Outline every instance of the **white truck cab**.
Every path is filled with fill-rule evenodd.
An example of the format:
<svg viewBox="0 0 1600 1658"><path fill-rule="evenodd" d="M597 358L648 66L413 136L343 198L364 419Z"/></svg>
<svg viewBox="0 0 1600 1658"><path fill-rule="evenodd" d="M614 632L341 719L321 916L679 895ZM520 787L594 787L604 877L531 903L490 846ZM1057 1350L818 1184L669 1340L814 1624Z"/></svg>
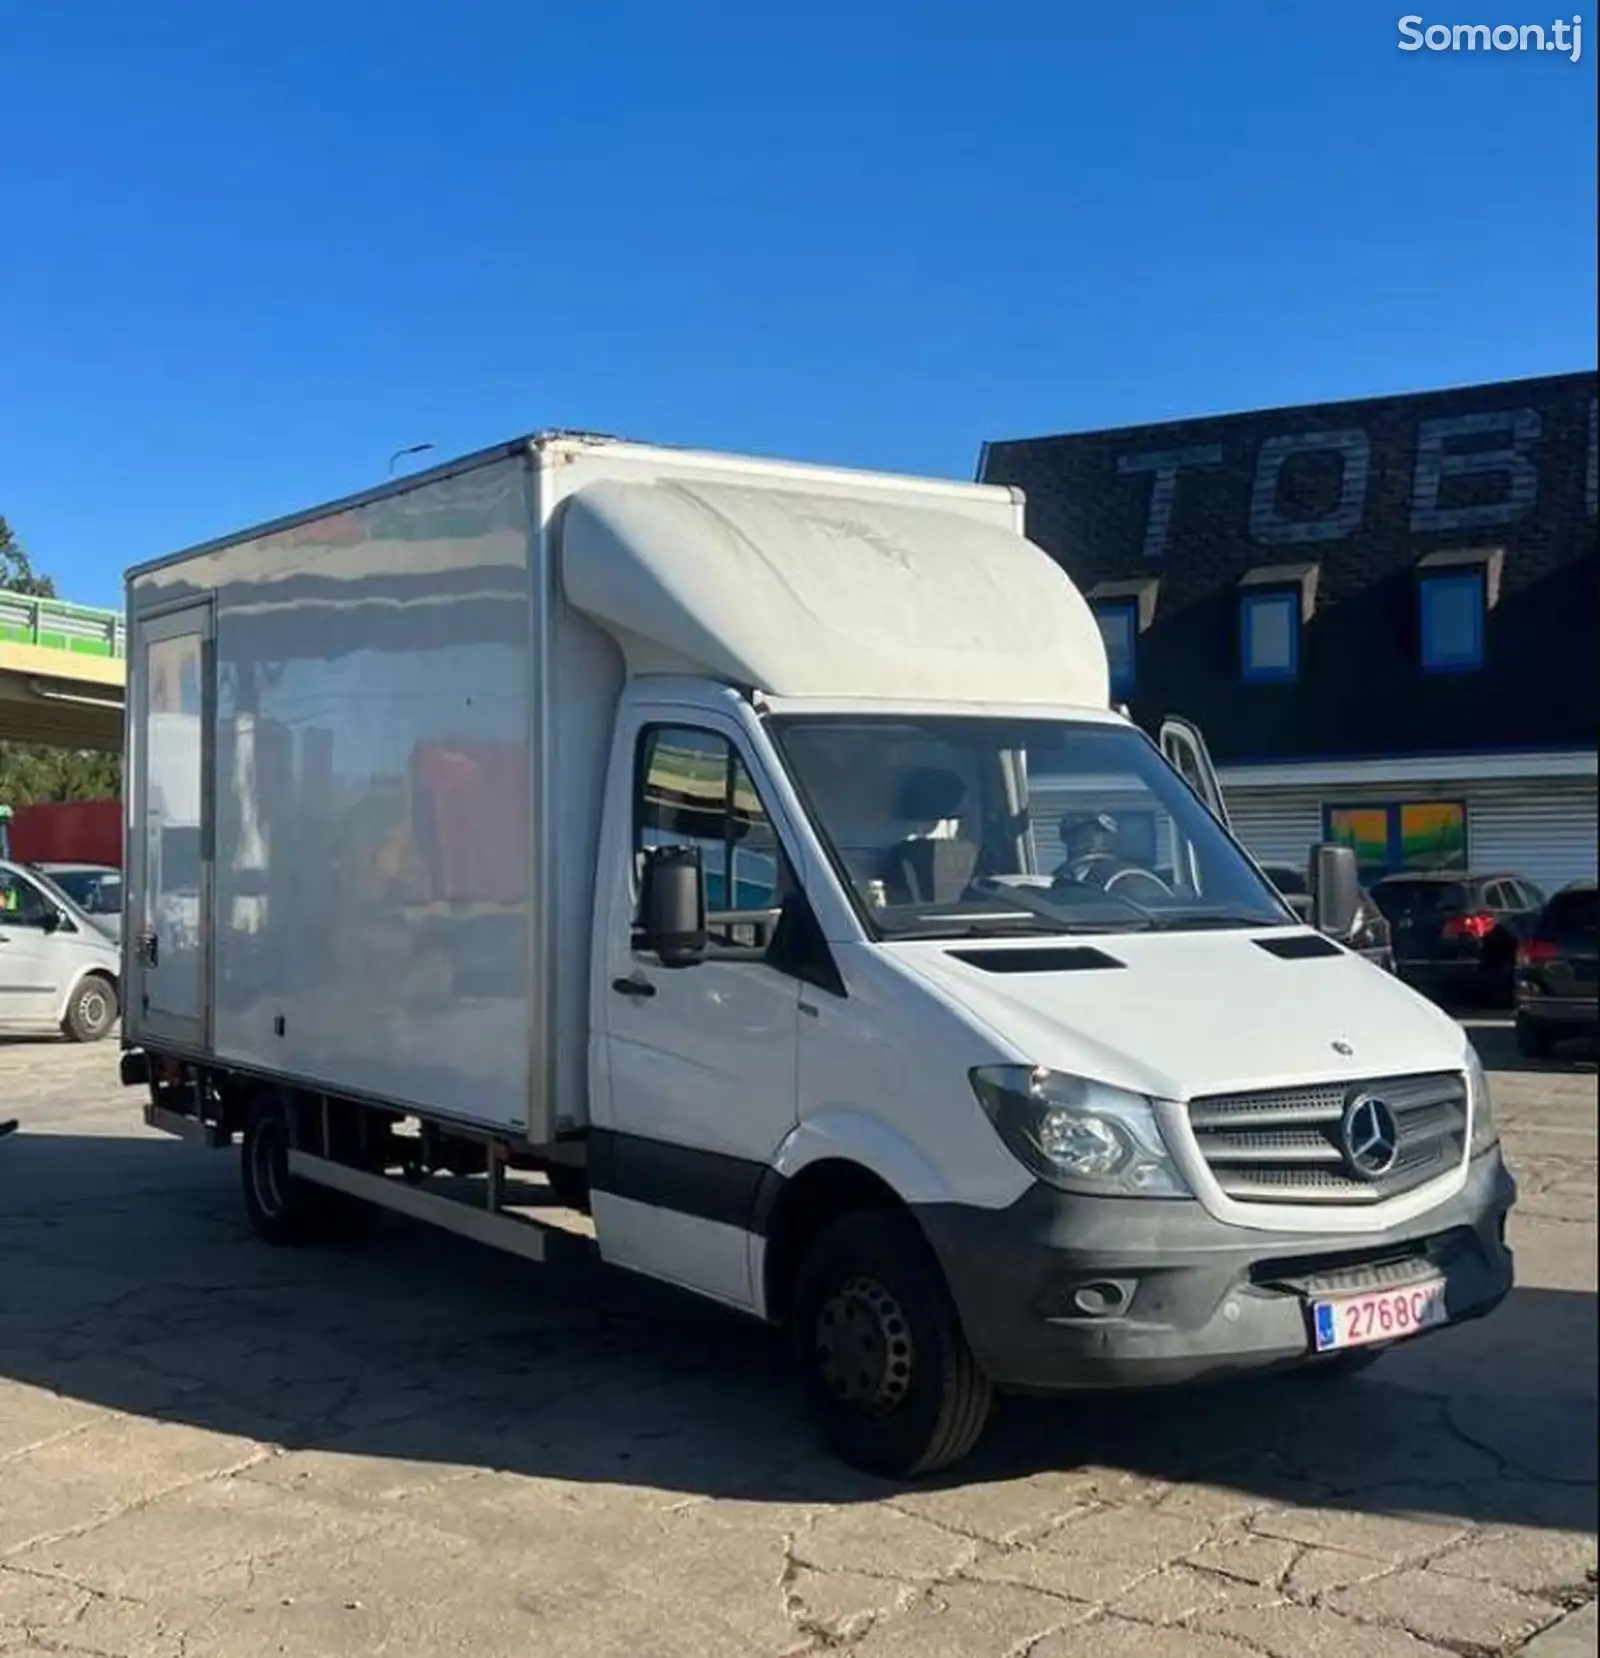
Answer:
<svg viewBox="0 0 1600 1658"><path fill-rule="evenodd" d="M857 1465L903 1476L949 1465L979 1437L995 1387L1050 1393L1185 1383L1257 1369L1349 1369L1395 1341L1494 1309L1512 1284L1504 1221L1513 1200L1482 1070L1460 1025L1293 913L1233 838L1200 734L1174 720L1153 741L1110 704L1105 653L1088 605L1023 532L1021 499L1005 490L738 460L555 434L131 573L127 1082L149 1088L148 1122L215 1146L240 1141L246 1206L265 1237L297 1242L365 1200L540 1259L576 1240L609 1261L790 1327L810 1401L834 1446ZM1354 860L1331 846L1310 856L1320 920L1337 933L1356 899ZM187 924L174 932L160 861L178 831ZM433 1170L482 1174L477 1208L427 1189ZM587 1216L557 1221L526 1194L541 1178ZM309 865L315 844L336 848L327 878Z"/></svg>

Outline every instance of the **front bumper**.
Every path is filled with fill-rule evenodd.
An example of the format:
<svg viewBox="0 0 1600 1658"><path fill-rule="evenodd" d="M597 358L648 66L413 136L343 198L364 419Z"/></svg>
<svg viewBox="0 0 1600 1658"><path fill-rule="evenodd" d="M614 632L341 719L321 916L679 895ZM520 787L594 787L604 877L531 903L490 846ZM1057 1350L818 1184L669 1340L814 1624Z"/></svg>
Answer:
<svg viewBox="0 0 1600 1658"><path fill-rule="evenodd" d="M1400 1227L1372 1235L1270 1234L1224 1225L1193 1201L1076 1198L1039 1183L1003 1212L947 1204L921 1208L918 1216L943 1267L972 1349L996 1384L1015 1391L1049 1393L1144 1388L1298 1365L1311 1359L1307 1298L1396 1287L1414 1279L1443 1274L1450 1324L1487 1315L1506 1297L1513 1282L1512 1256L1505 1243L1505 1218L1517 1195L1498 1149L1474 1161L1464 1188L1448 1202Z"/></svg>

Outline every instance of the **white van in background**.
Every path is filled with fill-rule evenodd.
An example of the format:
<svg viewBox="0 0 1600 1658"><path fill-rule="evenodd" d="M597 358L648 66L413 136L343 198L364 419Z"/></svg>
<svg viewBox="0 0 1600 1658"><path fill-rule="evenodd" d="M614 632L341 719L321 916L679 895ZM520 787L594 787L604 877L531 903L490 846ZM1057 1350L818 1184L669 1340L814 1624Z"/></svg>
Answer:
<svg viewBox="0 0 1600 1658"><path fill-rule="evenodd" d="M120 944L41 870L0 859L0 1035L63 1034L77 1042L96 1041L108 1035L117 1021L121 958Z"/></svg>

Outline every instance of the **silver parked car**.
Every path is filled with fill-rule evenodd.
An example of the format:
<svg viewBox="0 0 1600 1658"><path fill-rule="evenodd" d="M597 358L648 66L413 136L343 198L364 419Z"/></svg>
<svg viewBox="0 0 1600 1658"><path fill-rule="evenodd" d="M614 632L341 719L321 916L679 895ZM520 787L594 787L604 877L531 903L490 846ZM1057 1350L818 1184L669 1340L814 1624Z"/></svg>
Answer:
<svg viewBox="0 0 1600 1658"><path fill-rule="evenodd" d="M7 1034L64 1034L74 1041L91 1042L109 1035L119 1016L120 945L56 883L39 869L0 860L0 1032Z"/></svg>

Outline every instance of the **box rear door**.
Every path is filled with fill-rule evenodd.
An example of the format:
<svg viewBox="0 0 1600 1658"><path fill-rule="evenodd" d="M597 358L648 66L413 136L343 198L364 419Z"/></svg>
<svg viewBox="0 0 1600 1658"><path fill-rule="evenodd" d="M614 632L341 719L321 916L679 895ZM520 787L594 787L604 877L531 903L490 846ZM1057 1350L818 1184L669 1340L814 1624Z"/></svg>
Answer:
<svg viewBox="0 0 1600 1658"><path fill-rule="evenodd" d="M214 696L213 611L209 601L166 612L139 624L133 674L131 755L130 907L125 919L128 1036L139 1043L205 1052L209 1043L212 867L211 760Z"/></svg>

